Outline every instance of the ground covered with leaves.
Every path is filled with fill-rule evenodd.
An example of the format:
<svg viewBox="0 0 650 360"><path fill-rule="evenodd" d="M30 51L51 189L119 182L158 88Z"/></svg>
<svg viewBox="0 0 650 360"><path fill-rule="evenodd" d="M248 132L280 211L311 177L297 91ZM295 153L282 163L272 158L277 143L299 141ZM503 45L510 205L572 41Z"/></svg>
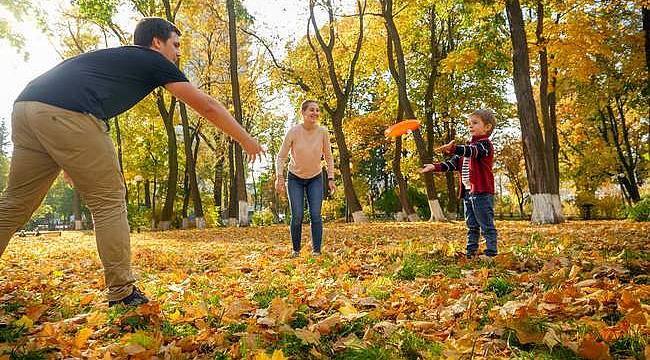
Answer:
<svg viewBox="0 0 650 360"><path fill-rule="evenodd" d="M14 238L0 261L0 359L86 358L91 359L383 359L475 358L564 359L650 358L650 225L625 222L571 222L556 226L533 226L523 222L498 222L500 253L495 260L463 258L465 224L459 223L376 223L365 225L326 224L324 255L311 258L307 237L301 257L291 260L288 227L236 228L134 234L132 242L135 267L140 286L153 301L137 308L107 307L101 269L92 233L66 232L60 237Z"/></svg>

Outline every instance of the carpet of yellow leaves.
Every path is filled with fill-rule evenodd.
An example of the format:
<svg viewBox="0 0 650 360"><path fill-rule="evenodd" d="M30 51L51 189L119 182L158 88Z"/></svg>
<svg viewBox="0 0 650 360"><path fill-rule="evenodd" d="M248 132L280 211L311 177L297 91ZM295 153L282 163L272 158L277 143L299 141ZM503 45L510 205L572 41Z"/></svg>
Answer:
<svg viewBox="0 0 650 360"><path fill-rule="evenodd" d="M463 223L376 223L365 225L326 224L323 256L312 258L307 236L302 256L291 260L288 227L226 228L197 231L177 231L133 234L133 262L141 287L153 301L138 308L106 307L102 272L92 233L66 232L60 237L14 238L0 261L0 359L84 358L89 359L340 359L521 358L574 359L650 358L650 224L595 222L571 222L555 226L533 226L523 222L497 222L500 255L494 260L467 260L463 258L465 228Z"/></svg>

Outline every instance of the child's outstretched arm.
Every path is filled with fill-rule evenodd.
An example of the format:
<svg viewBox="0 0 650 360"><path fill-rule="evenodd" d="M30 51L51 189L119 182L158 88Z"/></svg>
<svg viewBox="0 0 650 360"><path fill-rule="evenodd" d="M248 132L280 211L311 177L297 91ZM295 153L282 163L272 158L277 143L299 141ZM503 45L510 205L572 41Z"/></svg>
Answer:
<svg viewBox="0 0 650 360"><path fill-rule="evenodd" d="M489 140L485 139L486 140L478 140L475 144L463 145L454 145L454 147L450 149L450 152L458 156L477 158L485 157L489 156L492 149Z"/></svg>
<svg viewBox="0 0 650 360"><path fill-rule="evenodd" d="M455 148L455 141L453 140L448 143L434 149L435 152L443 152L449 154L451 154L452 153L454 148Z"/></svg>
<svg viewBox="0 0 650 360"><path fill-rule="evenodd" d="M440 163L432 164L425 164L423 168L419 171L423 173L433 171L436 172L441 172L454 171L458 169L460 157L461 156L455 155L448 160Z"/></svg>

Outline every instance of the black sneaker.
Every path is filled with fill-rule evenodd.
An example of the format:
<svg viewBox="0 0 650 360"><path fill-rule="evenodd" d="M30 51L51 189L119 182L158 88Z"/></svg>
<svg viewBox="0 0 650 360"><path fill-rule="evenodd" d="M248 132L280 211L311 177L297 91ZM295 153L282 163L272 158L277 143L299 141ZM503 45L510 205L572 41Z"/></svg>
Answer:
<svg viewBox="0 0 650 360"><path fill-rule="evenodd" d="M109 308L116 305L121 304L128 306L136 306L144 304L149 302L149 300L138 288L134 286L131 294L120 300L109 301Z"/></svg>

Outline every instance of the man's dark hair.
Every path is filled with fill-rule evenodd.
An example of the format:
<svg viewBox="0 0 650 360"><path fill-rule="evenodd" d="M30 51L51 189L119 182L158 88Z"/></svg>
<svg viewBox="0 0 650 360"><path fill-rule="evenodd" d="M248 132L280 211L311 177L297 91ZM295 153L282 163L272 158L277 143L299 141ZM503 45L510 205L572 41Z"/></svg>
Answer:
<svg viewBox="0 0 650 360"><path fill-rule="evenodd" d="M133 37L134 44L139 46L150 47L154 37L166 42L170 37L172 32L177 33L180 37L181 33L180 30L172 23L162 18L156 17L146 17L141 19L136 26Z"/></svg>

